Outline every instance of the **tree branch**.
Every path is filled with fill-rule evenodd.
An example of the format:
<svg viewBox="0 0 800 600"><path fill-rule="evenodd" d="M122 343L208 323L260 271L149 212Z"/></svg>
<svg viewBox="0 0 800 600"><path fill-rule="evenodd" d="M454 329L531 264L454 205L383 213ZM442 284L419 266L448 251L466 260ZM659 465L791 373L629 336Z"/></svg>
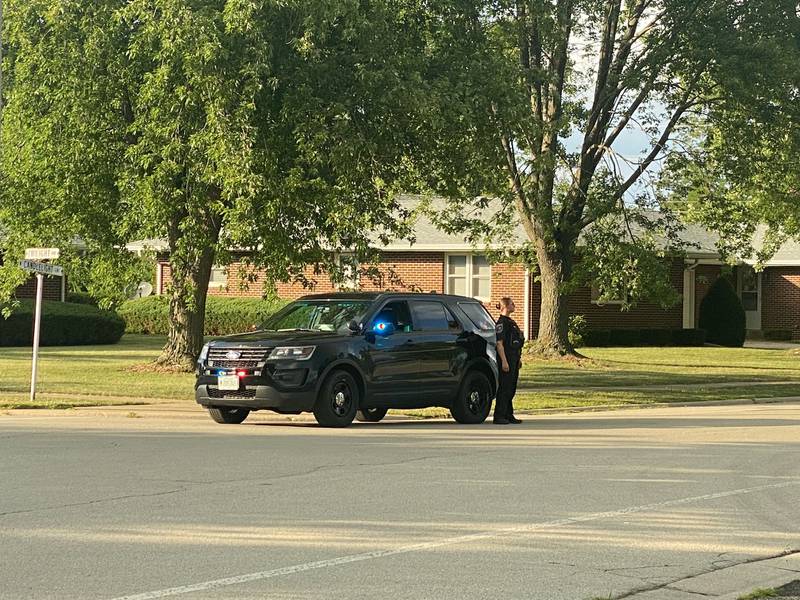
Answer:
<svg viewBox="0 0 800 600"><path fill-rule="evenodd" d="M597 147L595 151L597 160L601 157L605 150L611 147L617 138L627 126L640 106L647 98L653 87L658 74L655 68L650 77L638 94L621 117L617 125L602 144L602 147Z"/></svg>
<svg viewBox="0 0 800 600"><path fill-rule="evenodd" d="M514 196L515 204L523 226L529 239L536 239L537 235L531 216L531 210L518 167L510 138L506 133L500 133L500 139L502 148L506 157L509 173L509 180Z"/></svg>
<svg viewBox="0 0 800 600"><path fill-rule="evenodd" d="M673 131L686 111L697 102L690 101L685 97L684 101L677 107L670 120L665 127L660 137L646 158L639 164L637 168L620 187L615 195L618 198L622 198L627 191L642 175L652 164L663 150L668 142Z"/></svg>

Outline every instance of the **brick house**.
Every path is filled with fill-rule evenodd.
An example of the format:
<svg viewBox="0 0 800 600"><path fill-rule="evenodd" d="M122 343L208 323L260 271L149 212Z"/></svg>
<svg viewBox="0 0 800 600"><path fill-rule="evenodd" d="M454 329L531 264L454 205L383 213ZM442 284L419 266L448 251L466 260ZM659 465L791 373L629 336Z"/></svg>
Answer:
<svg viewBox="0 0 800 600"><path fill-rule="evenodd" d="M484 254L458 236L441 232L422 214L415 223L415 242L397 241L380 248L379 277L354 277L346 289L440 292L472 296L481 300L494 312L494 304L503 296L512 296L518 308L517 319L530 340L537 335L541 297L540 285L525 267L512 263L489 263ZM672 260L672 283L681 296L681 302L666 310L655 304L642 303L627 311L621 310L620 303L608 302L601 304L596 300L596 291L587 286L570 295L570 313L584 315L590 328L696 328L698 321L700 303L711 285L722 272L724 265L715 247L716 236L698 225L688 225L682 235L691 246L685 257ZM791 330L793 339L800 339L800 243L788 242L773 258L762 272L755 272L751 266L743 263L733 269L733 277L747 314L747 326L752 336L758 336L765 330ZM255 273L256 281L245 288L239 285L243 262L235 261L226 267L213 268L209 293L218 295L260 297L264 294L264 273ZM277 292L281 298L293 299L312 292L329 292L337 289L324 274L316 275L309 269L305 275L314 284L308 288L298 283L278 283ZM165 294L171 279L164 240L148 240L129 245L133 251L146 247L159 252L154 293ZM515 234L521 245L525 238L521 230Z"/></svg>
<svg viewBox="0 0 800 600"><path fill-rule="evenodd" d="M59 277L55 276L45 276L43 286L43 300L64 302L66 298L67 287L66 276ZM32 275L23 284L16 288L14 296L19 299L32 299L36 297L36 278ZM3 266L3 253L0 249L0 266Z"/></svg>

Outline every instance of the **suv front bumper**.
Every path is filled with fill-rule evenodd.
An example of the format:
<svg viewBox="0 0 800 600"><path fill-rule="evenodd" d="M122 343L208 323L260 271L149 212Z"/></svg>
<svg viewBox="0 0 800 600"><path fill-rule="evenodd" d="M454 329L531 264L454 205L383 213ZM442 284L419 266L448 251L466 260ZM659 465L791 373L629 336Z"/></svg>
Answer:
<svg viewBox="0 0 800 600"><path fill-rule="evenodd" d="M316 399L316 377L303 375L304 380L299 386L294 378L287 378L263 376L246 376L241 378L239 391L222 391L218 389L216 376L202 375L196 380L195 395L197 403L205 407L236 407L254 410L266 409L281 413L298 413L312 410Z"/></svg>

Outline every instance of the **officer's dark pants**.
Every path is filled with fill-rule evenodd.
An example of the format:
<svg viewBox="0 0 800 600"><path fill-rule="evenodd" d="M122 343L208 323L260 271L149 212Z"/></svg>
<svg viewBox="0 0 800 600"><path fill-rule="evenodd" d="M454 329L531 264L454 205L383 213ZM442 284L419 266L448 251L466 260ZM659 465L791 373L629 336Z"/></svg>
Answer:
<svg viewBox="0 0 800 600"><path fill-rule="evenodd" d="M509 372L504 372L501 367L499 375L499 384L495 404L494 419L508 419L514 415L512 402L516 391L519 375L519 367L520 361L519 357L514 357L508 356L509 368Z"/></svg>

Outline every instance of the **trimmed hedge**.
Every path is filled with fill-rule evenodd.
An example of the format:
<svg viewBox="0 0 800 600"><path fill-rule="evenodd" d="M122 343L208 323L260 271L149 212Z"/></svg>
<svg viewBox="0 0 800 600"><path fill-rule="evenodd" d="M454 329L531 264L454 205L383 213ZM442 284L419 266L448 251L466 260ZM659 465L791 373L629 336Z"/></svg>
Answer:
<svg viewBox="0 0 800 600"><path fill-rule="evenodd" d="M710 343L728 347L743 347L746 335L746 315L739 297L728 279L720 276L712 285L700 305L699 326L707 331L707 336Z"/></svg>
<svg viewBox="0 0 800 600"><path fill-rule="evenodd" d="M592 329L587 331L584 336L584 345L591 347L626 347L649 346L703 346L706 340L706 332L701 329L661 329L647 328L645 329Z"/></svg>
<svg viewBox="0 0 800 600"><path fill-rule="evenodd" d="M114 312L99 309L90 305L44 301L42 311L40 346L59 346L109 344L117 343L124 333L125 327L124 321ZM7 319L0 317L0 346L27 346L32 344L33 332L34 302L29 300L22 300L18 309Z"/></svg>
<svg viewBox="0 0 800 600"><path fill-rule="evenodd" d="M68 292L66 296L66 302L70 303L90 305L94 306L98 306L98 301L87 292Z"/></svg>
<svg viewBox="0 0 800 600"><path fill-rule="evenodd" d="M267 300L252 298L236 298L209 296L207 300L204 334L214 336L246 332L285 305L287 301L279 299ZM120 316L124 319L127 333L167 335L169 328L169 296L157 295L123 302L118 311Z"/></svg>

